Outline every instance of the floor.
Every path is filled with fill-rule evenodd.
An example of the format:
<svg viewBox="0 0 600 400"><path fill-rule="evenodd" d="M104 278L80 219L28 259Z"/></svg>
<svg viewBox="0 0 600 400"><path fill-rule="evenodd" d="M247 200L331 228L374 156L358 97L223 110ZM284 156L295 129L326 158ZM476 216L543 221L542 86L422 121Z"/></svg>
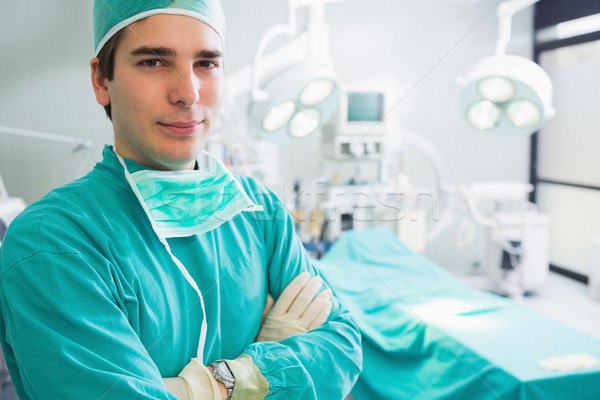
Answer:
<svg viewBox="0 0 600 400"><path fill-rule="evenodd" d="M600 300L593 299L589 294L587 285L576 281L559 274L551 273L546 286L542 289L538 295L526 297L524 303L542 313L585 332L600 337Z"/></svg>
<svg viewBox="0 0 600 400"><path fill-rule="evenodd" d="M588 286L572 279L550 271L546 284L535 293L524 297L522 303L553 319L600 338L600 300L595 300L589 295ZM462 278L472 286L482 289L486 286L485 278L478 276L470 276Z"/></svg>

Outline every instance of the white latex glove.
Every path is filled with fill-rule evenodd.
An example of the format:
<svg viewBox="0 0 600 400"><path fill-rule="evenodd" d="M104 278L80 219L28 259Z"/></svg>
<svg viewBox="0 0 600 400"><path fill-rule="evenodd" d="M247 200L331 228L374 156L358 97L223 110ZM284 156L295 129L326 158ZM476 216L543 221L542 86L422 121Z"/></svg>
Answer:
<svg viewBox="0 0 600 400"><path fill-rule="evenodd" d="M310 278L308 271L300 274L289 283L266 316L256 339L257 342L264 341L273 341L277 342L287 338L319 327L327 320L332 308L331 298L332 292L328 289L317 295L323 283L320 277Z"/></svg>
<svg viewBox="0 0 600 400"><path fill-rule="evenodd" d="M175 395L180 400L221 400L222 398L218 384L213 375L204 365L194 357L189 364L180 372L178 377L174 378L163 378L163 381L168 391Z"/></svg>
<svg viewBox="0 0 600 400"><path fill-rule="evenodd" d="M179 377L173 378L163 378L163 381L168 391L174 395L180 400L189 400L189 396L188 391L187 384L185 380Z"/></svg>

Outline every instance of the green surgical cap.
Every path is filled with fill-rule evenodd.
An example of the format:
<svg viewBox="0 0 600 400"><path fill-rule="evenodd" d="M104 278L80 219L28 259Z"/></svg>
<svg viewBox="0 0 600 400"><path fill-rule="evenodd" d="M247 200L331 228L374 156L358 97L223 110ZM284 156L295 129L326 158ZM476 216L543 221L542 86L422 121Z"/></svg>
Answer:
<svg viewBox="0 0 600 400"><path fill-rule="evenodd" d="M158 14L171 14L191 16L211 26L220 36L224 40L225 23L223 11L219 0L95 0L93 11L95 46L95 54L97 55L108 40L125 27L141 19Z"/></svg>

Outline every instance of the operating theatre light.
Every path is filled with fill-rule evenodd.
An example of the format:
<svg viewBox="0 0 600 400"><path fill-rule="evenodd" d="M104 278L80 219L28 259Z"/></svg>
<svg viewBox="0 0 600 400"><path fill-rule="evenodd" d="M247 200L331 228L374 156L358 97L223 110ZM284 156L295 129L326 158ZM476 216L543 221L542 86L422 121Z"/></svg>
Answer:
<svg viewBox="0 0 600 400"><path fill-rule="evenodd" d="M495 55L481 60L474 64L465 77L461 79L462 89L459 101L459 105L468 123L478 130L512 136L528 135L537 131L545 121L552 117L555 111L552 105L552 83L547 73L537 64L531 60L523 57L504 54L510 37L512 15L540 0L508 0L499 5L498 10L500 33Z"/></svg>
<svg viewBox="0 0 600 400"><path fill-rule="evenodd" d="M464 110L465 116L470 125L480 130L517 135L530 134L538 130L545 121L554 114L554 110L551 106L552 96L552 85L549 77L541 67L532 61L522 57L507 55L491 57L481 60L474 65L466 76L460 98L460 108Z"/></svg>
<svg viewBox="0 0 600 400"><path fill-rule="evenodd" d="M330 118L338 107L340 94L340 86L332 70L309 62L305 62L283 68L266 79L261 90L267 95L262 99L255 99L251 105L250 112L250 121L260 139L282 144L308 135L314 132Z"/></svg>
<svg viewBox="0 0 600 400"><path fill-rule="evenodd" d="M279 144L286 144L309 135L316 131L330 119L339 105L341 89L337 76L331 67L332 63L328 53L328 29L324 21L323 1L315 1L304 4L310 6L310 19L306 31L301 33L306 43L306 54L301 54L299 58L281 60L270 68L266 68L262 60L268 43L275 37L282 34L297 36L296 11L297 5L293 2L289 2L290 9L289 24L276 26L267 31L260 42L255 58L252 74L252 85L251 102L249 108L249 120L250 128L257 138Z"/></svg>

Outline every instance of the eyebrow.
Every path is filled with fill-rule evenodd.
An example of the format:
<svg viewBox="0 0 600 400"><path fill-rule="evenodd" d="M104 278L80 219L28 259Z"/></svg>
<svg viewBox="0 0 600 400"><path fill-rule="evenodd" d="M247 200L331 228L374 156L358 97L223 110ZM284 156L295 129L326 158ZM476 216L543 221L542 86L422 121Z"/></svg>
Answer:
<svg viewBox="0 0 600 400"><path fill-rule="evenodd" d="M144 46L135 49L131 51L130 56L148 56L173 57L177 54L173 49L164 47L154 47Z"/></svg>
<svg viewBox="0 0 600 400"><path fill-rule="evenodd" d="M209 59L215 59L222 58L222 52L217 50L202 50L197 52L196 52L195 56L196 58Z"/></svg>
<svg viewBox="0 0 600 400"><path fill-rule="evenodd" d="M130 55L135 57L140 56L147 56L170 57L175 57L177 52L173 49L165 47L154 47L144 46L138 48L131 51ZM217 59L222 58L222 52L217 50L200 50L195 53L195 58L204 59Z"/></svg>

